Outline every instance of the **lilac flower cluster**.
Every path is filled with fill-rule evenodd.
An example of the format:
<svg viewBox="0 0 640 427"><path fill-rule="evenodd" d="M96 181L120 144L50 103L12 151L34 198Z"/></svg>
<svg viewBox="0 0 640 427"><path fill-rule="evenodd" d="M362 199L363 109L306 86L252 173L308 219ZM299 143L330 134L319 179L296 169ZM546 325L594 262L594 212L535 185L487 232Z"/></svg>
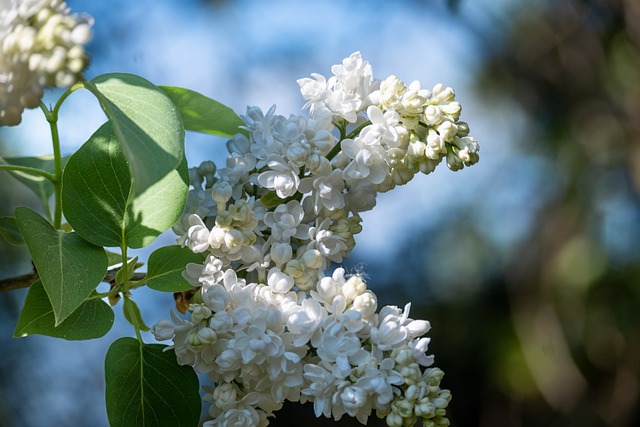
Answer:
<svg viewBox="0 0 640 427"><path fill-rule="evenodd" d="M393 75L382 81L374 79L370 64L357 52L332 68L333 76L328 79L318 74L298 81L311 116L283 116L251 106L243 117L247 129L228 142L229 155L223 169L208 161L190 171L193 186L183 220L173 228L182 243L195 252L208 254L204 264L187 264L184 277L200 290L194 303L189 306L190 317L187 321L172 313L172 321L160 321L153 330L159 340L171 340L179 362L209 375L215 386L204 396L210 405L208 426L264 426L285 401L313 402L316 415L339 419L346 413L364 424L373 413L393 427L414 425L419 419L428 426L448 426L445 409L452 395L439 387L444 373L433 365L433 357L427 355L429 322L409 318L410 303L403 310L393 306L378 308L377 300L360 275L349 275L340 267L327 277L331 263L340 263L355 246L354 236L361 231L360 213L374 208L377 195L409 181L417 172L430 173L444 159L452 171L478 162L478 146L466 123L459 121L461 109L451 89L438 84L431 90L422 89L418 81L407 86Z"/></svg>

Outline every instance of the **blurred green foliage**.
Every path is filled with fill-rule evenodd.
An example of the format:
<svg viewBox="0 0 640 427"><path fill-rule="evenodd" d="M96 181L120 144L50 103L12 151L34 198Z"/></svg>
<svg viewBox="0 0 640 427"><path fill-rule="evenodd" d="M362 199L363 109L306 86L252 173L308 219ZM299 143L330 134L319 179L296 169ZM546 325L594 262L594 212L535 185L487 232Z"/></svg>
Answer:
<svg viewBox="0 0 640 427"><path fill-rule="evenodd" d="M516 214L501 212L498 205L487 209L504 227L525 230L507 244L500 246L474 214L482 210L486 195L481 195L462 218L446 218L458 226L426 231L406 242L402 250L404 264L391 275L400 279L391 287L415 296L415 283L422 283L431 290L420 310L414 310L413 316L431 319L435 361L446 373L444 384L454 391L450 417L453 426L532 426L640 426L640 3L627 0L565 1L519 2L506 15L489 18L490 25L474 26L478 42L486 52L486 59L475 83L479 94L488 104L506 102L524 111L527 119L522 139L511 141L517 157L537 159L542 178L527 194L537 207L533 218L526 202ZM487 193L503 191L522 192L518 176L527 170L517 167L505 169Z"/></svg>

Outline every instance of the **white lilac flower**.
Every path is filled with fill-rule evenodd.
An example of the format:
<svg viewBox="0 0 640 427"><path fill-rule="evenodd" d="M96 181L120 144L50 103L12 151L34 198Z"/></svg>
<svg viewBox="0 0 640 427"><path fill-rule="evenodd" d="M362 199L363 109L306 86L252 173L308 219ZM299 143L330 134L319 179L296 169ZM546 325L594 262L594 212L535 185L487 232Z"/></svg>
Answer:
<svg viewBox="0 0 640 427"><path fill-rule="evenodd" d="M264 224L271 229L271 236L277 242L289 242L291 238L304 239L308 237L309 225L300 223L304 216L304 211L298 200L291 200L285 205L278 205L273 212L267 212L264 217Z"/></svg>
<svg viewBox="0 0 640 427"><path fill-rule="evenodd" d="M345 185L344 179L342 178L343 172L339 169L335 169L328 174L314 177L303 178L300 183L299 191L303 193L311 193L311 205L313 208L313 214L318 215L323 208L332 211L345 207L345 200L343 192Z"/></svg>
<svg viewBox="0 0 640 427"><path fill-rule="evenodd" d="M385 144L388 146L395 147L400 145L400 136L396 127L399 123L400 119L400 115L394 110L387 110L384 112L376 106L369 106L367 109L367 115L372 123L360 132L360 138L377 143Z"/></svg>
<svg viewBox="0 0 640 427"><path fill-rule="evenodd" d="M258 177L258 183L263 187L275 191L278 196L283 199L292 196L297 192L300 181L298 168L284 160L282 157L275 155L268 155L266 163L270 170L261 173Z"/></svg>
<svg viewBox="0 0 640 427"><path fill-rule="evenodd" d="M198 215L193 214L189 216L188 222L190 226L187 232L187 242L188 246L193 252L197 253L206 251L209 247L210 232L202 220Z"/></svg>
<svg viewBox="0 0 640 427"><path fill-rule="evenodd" d="M322 256L331 261L338 262L342 262L343 254L347 248L342 237L332 232L329 228L330 223L329 219L325 219L318 225L309 229L309 236L310 242L307 246L307 249L315 249L319 251Z"/></svg>
<svg viewBox="0 0 640 427"><path fill-rule="evenodd" d="M362 58L360 52L355 52L341 63L332 67L333 76L327 80L324 76L317 74L312 74L315 80L307 78L298 80L303 98L308 101L304 108L309 107L312 117L330 114L336 115L353 124L357 121L357 113L367 107L370 103L369 96L377 87L378 82L374 80L370 64Z"/></svg>
<svg viewBox="0 0 640 427"><path fill-rule="evenodd" d="M354 139L346 139L341 142L342 151L352 160L344 169L342 174L345 181L351 181L366 180L373 184L379 184L383 182L389 171L388 165L386 161L386 153L383 147L379 145L377 140L369 140L358 137Z"/></svg>
<svg viewBox="0 0 640 427"><path fill-rule="evenodd" d="M351 95L359 101L359 109L361 110L367 107L368 98L373 91L376 90L379 83L374 80L373 75L372 68L368 61L362 59L360 52L355 52L343 60L341 64L334 65L331 69L338 81L340 88L346 93Z"/></svg>
<svg viewBox="0 0 640 427"><path fill-rule="evenodd" d="M88 57L83 47L91 38L92 18L85 15L71 14L65 2L61 0L4 0L0 12L0 126L20 124L24 108L36 108L39 104L45 87L69 87L79 80L80 75L88 63Z"/></svg>

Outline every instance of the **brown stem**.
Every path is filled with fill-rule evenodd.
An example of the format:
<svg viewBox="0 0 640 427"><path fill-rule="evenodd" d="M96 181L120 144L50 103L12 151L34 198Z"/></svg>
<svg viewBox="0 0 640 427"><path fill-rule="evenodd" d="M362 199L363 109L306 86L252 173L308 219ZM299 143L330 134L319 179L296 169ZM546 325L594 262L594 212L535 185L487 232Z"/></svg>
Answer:
<svg viewBox="0 0 640 427"><path fill-rule="evenodd" d="M30 287L32 283L36 281L40 277L36 271L32 271L32 272L19 276L2 279L0 279L0 291L8 291L23 288Z"/></svg>
<svg viewBox="0 0 640 427"><path fill-rule="evenodd" d="M39 277L37 271L33 270L32 272L18 276L0 279L0 292L30 287ZM109 283L114 282L117 270L109 270L102 281ZM140 280L146 277L146 273L135 273L131 280Z"/></svg>

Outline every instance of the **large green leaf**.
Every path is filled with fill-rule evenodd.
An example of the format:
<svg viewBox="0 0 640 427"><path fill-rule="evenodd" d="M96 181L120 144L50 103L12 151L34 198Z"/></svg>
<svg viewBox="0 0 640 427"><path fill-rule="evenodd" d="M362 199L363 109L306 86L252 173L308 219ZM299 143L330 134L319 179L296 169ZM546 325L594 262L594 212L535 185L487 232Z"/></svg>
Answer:
<svg viewBox="0 0 640 427"><path fill-rule="evenodd" d="M218 102L199 93L185 88L170 86L159 86L170 98L179 110L186 130L231 137L237 133L246 131L239 128L246 125L241 118L230 108Z"/></svg>
<svg viewBox="0 0 640 427"><path fill-rule="evenodd" d="M105 361L106 399L108 420L112 427L152 426L187 426L192 427L198 424L201 408L198 377L191 367L178 365L174 351L162 351L167 347L159 344L143 344L132 338L124 337L113 342L107 353Z"/></svg>
<svg viewBox="0 0 640 427"><path fill-rule="evenodd" d="M98 299L85 301L67 318L56 327L54 312L46 292L40 280L36 280L31 286L21 313L13 337L22 337L34 334L38 334L71 340L83 340L96 338L104 336L112 327L114 319L113 310L103 301Z"/></svg>
<svg viewBox="0 0 640 427"><path fill-rule="evenodd" d="M182 247L175 245L162 247L154 251L149 257L148 261L147 282L147 286L155 290L167 292L178 292L193 289L193 286L183 278L182 273L188 263L196 263L201 264L204 260L204 255L200 253L194 253L187 247Z"/></svg>
<svg viewBox="0 0 640 427"><path fill-rule="evenodd" d="M16 221L14 217L0 217L0 233L7 242L13 245L18 246L25 245L25 242Z"/></svg>
<svg viewBox="0 0 640 427"><path fill-rule="evenodd" d="M55 320L54 325L58 326L74 312L85 300L105 276L107 269L107 257L103 248L91 244L75 233L66 233L54 229L49 222L37 213L29 208L20 207L15 209L15 216L41 280L51 303Z"/></svg>
<svg viewBox="0 0 640 427"><path fill-rule="evenodd" d="M132 174L136 194L140 194L158 182L166 175L177 168L184 156L184 129L180 115L174 104L164 92L148 81L136 75L121 73L99 75L91 81L99 91L101 104L106 114L113 123L114 132L121 144Z"/></svg>
<svg viewBox="0 0 640 427"><path fill-rule="evenodd" d="M54 192L54 186L49 180L41 176L18 171L8 171L12 176L27 186L38 198L42 203L45 210L49 215L49 201ZM26 157L4 158L0 158L0 163L33 168L42 170L53 174L55 171L54 158L52 154L47 156ZM66 163L68 156L62 157L62 166Z"/></svg>
<svg viewBox="0 0 640 427"><path fill-rule="evenodd" d="M73 227L76 232L92 243L103 246L118 247L126 246L136 248L148 245L161 233L173 225L181 216L188 192L188 173L186 161L182 162L177 170L172 170L157 182L150 186L141 194L134 193L131 176L123 150L113 132L111 123L107 122L97 130L83 146L71 156L64 171L62 192L63 210L66 219Z"/></svg>

